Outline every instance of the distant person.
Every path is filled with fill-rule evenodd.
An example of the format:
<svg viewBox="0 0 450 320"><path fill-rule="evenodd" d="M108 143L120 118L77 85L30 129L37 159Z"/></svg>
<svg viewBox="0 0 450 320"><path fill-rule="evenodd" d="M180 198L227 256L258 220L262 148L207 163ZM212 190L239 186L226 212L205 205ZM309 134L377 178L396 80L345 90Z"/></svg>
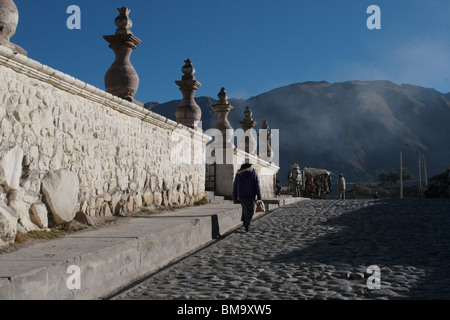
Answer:
<svg viewBox="0 0 450 320"><path fill-rule="evenodd" d="M277 179L276 182L276 191L275 195L278 197L280 194L282 188L280 184L280 179Z"/></svg>
<svg viewBox="0 0 450 320"><path fill-rule="evenodd" d="M298 164L296 162L292 167L293 169L291 179L292 179L293 189L293 196L296 197L300 197L301 195L301 188L303 184L303 182L302 173Z"/></svg>
<svg viewBox="0 0 450 320"><path fill-rule="evenodd" d="M313 174L310 172L305 172L305 186L304 188L305 196L312 199L315 192L315 188Z"/></svg>
<svg viewBox="0 0 450 320"><path fill-rule="evenodd" d="M339 174L338 186L339 194L339 199L341 199L345 200L346 184L346 183L343 173Z"/></svg>
<svg viewBox="0 0 450 320"><path fill-rule="evenodd" d="M287 192L288 194L292 192L294 188L293 187L292 172L293 171L289 170L287 178L288 182Z"/></svg>
<svg viewBox="0 0 450 320"><path fill-rule="evenodd" d="M375 192L373 198L374 199L380 199L378 192Z"/></svg>
<svg viewBox="0 0 450 320"><path fill-rule="evenodd" d="M251 164L245 163L241 167L237 173L236 172L235 179L233 185L233 200L235 201L239 200L241 204L242 208L242 214L241 221L243 222L246 232L250 231L252 219L255 211L255 197L258 201L262 200L259 178L256 172Z"/></svg>

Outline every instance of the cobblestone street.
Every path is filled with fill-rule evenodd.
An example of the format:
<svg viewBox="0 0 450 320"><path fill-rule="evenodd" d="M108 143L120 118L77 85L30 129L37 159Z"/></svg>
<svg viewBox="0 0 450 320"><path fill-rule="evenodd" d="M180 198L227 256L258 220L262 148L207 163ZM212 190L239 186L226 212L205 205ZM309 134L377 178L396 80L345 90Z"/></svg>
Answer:
<svg viewBox="0 0 450 320"><path fill-rule="evenodd" d="M143 300L174 299L207 300L268 300L341 299L450 299L450 200L426 199L405 200L318 200L304 201L278 209L255 221L252 230L246 233L242 227L202 250L159 272L112 298L117 300L136 299ZM374 276L367 268L374 265L380 268L380 283ZM368 284L380 284L380 289L369 288Z"/></svg>

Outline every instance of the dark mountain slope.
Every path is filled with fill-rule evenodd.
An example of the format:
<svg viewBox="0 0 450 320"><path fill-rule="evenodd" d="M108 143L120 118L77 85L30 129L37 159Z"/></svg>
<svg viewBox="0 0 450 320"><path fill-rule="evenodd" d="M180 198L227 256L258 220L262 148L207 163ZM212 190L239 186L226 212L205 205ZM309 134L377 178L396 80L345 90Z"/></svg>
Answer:
<svg viewBox="0 0 450 320"><path fill-rule="evenodd" d="M377 178L377 171L399 166L399 153L403 152L404 164L413 175L417 176L417 150L426 158L428 176L443 171L450 163L450 93L443 94L431 89L410 85L399 85L386 81L350 81L344 83L310 82L294 84L278 88L246 100L228 99L234 107L229 116L229 121L235 129L240 128L239 121L243 119L244 106L250 106L257 124L256 129L260 129L263 120L267 120L271 129L279 129L280 153L280 177L284 180L292 163L296 162L303 166L324 168L337 173L342 172L347 176L349 181L362 181ZM203 130L213 127L217 118L211 105L217 100L207 97L200 97L195 100L202 109ZM181 101L177 100L158 105L146 104L155 112L174 120L175 109Z"/></svg>

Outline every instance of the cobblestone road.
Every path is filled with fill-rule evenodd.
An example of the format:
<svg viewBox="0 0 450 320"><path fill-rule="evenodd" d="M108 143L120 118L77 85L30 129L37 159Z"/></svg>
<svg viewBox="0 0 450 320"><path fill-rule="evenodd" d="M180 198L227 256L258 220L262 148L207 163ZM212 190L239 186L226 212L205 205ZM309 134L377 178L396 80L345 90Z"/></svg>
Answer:
<svg viewBox="0 0 450 320"><path fill-rule="evenodd" d="M305 201L278 209L254 222L254 229L248 233L241 228L210 246L160 272L113 298L118 300L131 299L148 299L237 300L340 299L450 299L450 200L426 199L405 200L319 200ZM368 272L367 268L373 265L380 267L380 282L377 282L376 274ZM372 286L379 284L381 289L368 289L368 283Z"/></svg>

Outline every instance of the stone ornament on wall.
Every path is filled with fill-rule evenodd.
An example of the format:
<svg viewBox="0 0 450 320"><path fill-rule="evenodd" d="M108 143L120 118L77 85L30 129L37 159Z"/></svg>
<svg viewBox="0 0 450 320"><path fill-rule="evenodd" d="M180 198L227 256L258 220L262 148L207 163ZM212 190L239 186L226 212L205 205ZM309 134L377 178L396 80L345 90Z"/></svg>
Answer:
<svg viewBox="0 0 450 320"><path fill-rule="evenodd" d="M9 48L15 52L20 54L27 55L27 53L24 49L17 45L10 42L10 38L15 34L18 24L19 20L19 13L17 8L13 0L0 0L0 44Z"/></svg>
<svg viewBox="0 0 450 320"><path fill-rule="evenodd" d="M249 106L245 106L244 119L240 122L241 126L244 131L244 135L242 139L239 143L239 149L243 150L248 153L252 154L256 154L257 146L257 141L253 135L254 127L256 126L257 122L253 120L252 116L252 112Z"/></svg>
<svg viewBox="0 0 450 320"><path fill-rule="evenodd" d="M222 137L223 147L231 147L231 141L233 137L233 128L229 122L228 117L229 113L234 107L228 103L228 97L225 88L222 88L218 95L219 100L217 104L212 105L213 108L217 115L218 119L214 127L214 129L220 130L222 133Z"/></svg>
<svg viewBox="0 0 450 320"><path fill-rule="evenodd" d="M131 32L129 29L134 25L129 17L129 13L132 11L128 8L124 7L121 8L118 8L119 13L120 13L118 17L116 17L115 22L115 24L118 28L116 32L116 34L131 34Z"/></svg>
<svg viewBox="0 0 450 320"><path fill-rule="evenodd" d="M194 75L195 73L195 69L190 59L186 59L184 65L181 70L184 74L181 81L175 81L183 95L183 99L181 103L176 110L175 114L177 122L191 128L197 128L200 121L202 113L201 108L197 104L194 98L196 91L201 87L201 83L197 81Z"/></svg>
<svg viewBox="0 0 450 320"><path fill-rule="evenodd" d="M105 75L105 88L107 92L131 102L135 102L134 97L138 89L139 83L139 78L137 73L130 61L131 54L141 42L141 40L134 36L132 32L129 30L133 25L129 15L131 10L125 7L118 8L119 14L115 19L115 23L118 28L115 33L115 35L104 36L104 39L110 43L109 47L114 51L116 59L115 60Z"/></svg>
<svg viewBox="0 0 450 320"><path fill-rule="evenodd" d="M273 160L273 152L272 148L270 144L270 141L272 137L269 126L267 120L263 120L262 130L260 132L260 143L263 143L260 147L259 153L259 157L264 160L270 162Z"/></svg>

